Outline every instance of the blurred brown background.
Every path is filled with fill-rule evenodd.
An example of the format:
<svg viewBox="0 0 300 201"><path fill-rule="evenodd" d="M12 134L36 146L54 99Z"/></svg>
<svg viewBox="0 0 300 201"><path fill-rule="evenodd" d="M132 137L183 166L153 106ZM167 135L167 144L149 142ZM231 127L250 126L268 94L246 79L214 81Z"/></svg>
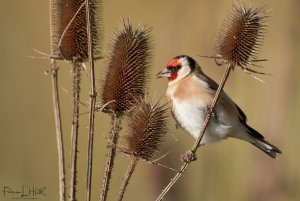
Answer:
<svg viewBox="0 0 300 201"><path fill-rule="evenodd" d="M265 200L279 201L288 200L300 200L300 164L298 155L300 144L300 80L300 27L299 0L285 1L243 1L248 5L271 7L268 32L258 57L269 60L260 64L265 67L259 70L273 74L269 76L258 76L267 82L262 83L245 74L239 69L235 70L226 86L226 90L245 112L248 116L249 124L265 135L268 140L280 147L284 153L275 161L254 147L244 142L230 139L217 144L206 146L198 150L198 161L192 164L185 174L167 195L165 200ZM33 0L13 1L0 1L0 56L1 60L0 87L0 162L0 200L11 200L2 193L4 187L20 188L24 185L46 186L46 197L40 197L39 200L58 200L58 173L50 81L50 77L43 74L48 69L49 61L45 59L32 59L27 56L39 56L34 49L49 53L49 21L48 1ZM155 75L167 62L172 57L183 53L192 56L199 62L206 73L219 82L224 69L216 66L212 60L199 57L198 55L210 55L218 29L232 1L215 0L211 1L197 0L184 1L174 0L157 1L131 0L123 1L103 0L104 53L113 29L121 23L121 17L125 18L129 17L135 26L139 24L153 27L154 53L150 81L150 96L156 93L163 94L167 84L165 80L156 80ZM129 186L125 199L149 201L155 199L173 174L168 170L140 162ZM106 114L96 114L93 177L93 200L97 200L99 195L107 137L110 119ZM171 151L162 162L176 168L180 167L179 155L193 145L193 139L180 130L176 130L174 121L170 117L169 126L170 130L163 153ZM71 91L70 74L70 66L64 62L60 62L59 78L63 115L64 135L66 155L68 163L69 136L71 124L71 96L64 90ZM82 115L80 130L78 200L83 200L84 194L86 169L87 115ZM114 174L109 200L114 200L128 159L127 155L119 154ZM83 74L82 101L88 102L88 77ZM101 79L105 62L100 60L96 64L97 80ZM88 111L86 107L81 107L82 112Z"/></svg>

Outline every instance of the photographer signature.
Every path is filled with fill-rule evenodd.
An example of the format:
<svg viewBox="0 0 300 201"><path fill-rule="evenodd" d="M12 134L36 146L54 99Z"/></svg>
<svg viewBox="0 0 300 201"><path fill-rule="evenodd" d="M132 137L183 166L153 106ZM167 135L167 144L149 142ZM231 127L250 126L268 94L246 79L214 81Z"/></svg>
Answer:
<svg viewBox="0 0 300 201"><path fill-rule="evenodd" d="M43 197L46 197L46 186L39 187L32 185L24 185L19 188L15 188L8 186L4 186L2 189L3 196L6 198L15 199L27 199L25 200L32 199L39 199Z"/></svg>

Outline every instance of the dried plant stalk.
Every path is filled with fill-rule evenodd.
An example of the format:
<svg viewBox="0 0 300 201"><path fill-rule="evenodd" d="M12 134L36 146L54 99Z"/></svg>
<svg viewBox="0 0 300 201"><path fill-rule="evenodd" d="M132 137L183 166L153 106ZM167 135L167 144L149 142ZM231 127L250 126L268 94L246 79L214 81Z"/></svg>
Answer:
<svg viewBox="0 0 300 201"><path fill-rule="evenodd" d="M95 116L95 112L96 96L97 96L95 86L95 73L94 69L95 55L98 52L94 52L95 49L99 43L94 39L98 36L97 35L94 29L95 29L95 13L96 9L95 9L97 5L95 4L94 0L85 0L85 6L87 26L86 25L87 41L88 58L90 65L90 97L89 120L88 143L88 155L87 166L86 189L86 201L90 201L91 199L91 190L92 170L93 148L94 125Z"/></svg>
<svg viewBox="0 0 300 201"><path fill-rule="evenodd" d="M55 124L57 147L58 156L59 176L59 199L60 201L64 201L65 199L65 166L64 153L64 149L62 131L61 114L59 97L58 88L58 69L56 65L56 61L55 59L51 59L51 63L50 67L52 88L53 104L54 112Z"/></svg>
<svg viewBox="0 0 300 201"><path fill-rule="evenodd" d="M51 13L52 21L51 25L52 31L51 35L53 40L52 45L52 54L56 57L71 61L73 69L73 116L72 121L71 144L71 154L70 177L70 193L69 200L76 200L76 177L77 145L79 121L78 116L79 111L80 73L81 63L99 58L100 54L100 37L101 37L99 29L99 11L101 3L101 0L92 0L88 1L84 0L51 0L51 7L53 12ZM93 101L91 101L91 105L94 105L96 96L94 86L90 96L93 97ZM94 76L92 72L91 76L94 81ZM93 130L93 125L89 128ZM88 6L85 6L86 2Z"/></svg>
<svg viewBox="0 0 300 201"><path fill-rule="evenodd" d="M133 173L138 161L140 158L144 160L149 161L159 150L163 139L167 131L166 122L167 115L166 114L166 104L160 104L159 101L154 101L147 103L145 99L140 99L131 110L129 114L129 118L128 129L126 133L126 144L121 150L125 153L131 154L133 156L129 164L126 172L122 181L122 182L117 200L120 201L122 200L130 179Z"/></svg>
<svg viewBox="0 0 300 201"><path fill-rule="evenodd" d="M59 201L65 201L65 170L64 149L61 118L60 103L58 89L58 69L56 65L56 59L53 57L59 57L59 51L57 47L58 39L55 34L57 33L56 27L57 21L56 15L58 7L58 0L49 0L50 20L50 42L52 59L50 59L50 71L52 88L53 104L55 122L57 147L58 158L59 176Z"/></svg>
<svg viewBox="0 0 300 201"><path fill-rule="evenodd" d="M134 171L139 159L137 157L133 157L130 162L127 168L124 178L122 179L122 183L120 188L120 192L119 190L117 201L119 201L123 200L124 195L126 190L129 183L129 181Z"/></svg>
<svg viewBox="0 0 300 201"><path fill-rule="evenodd" d="M116 121L121 122L122 115L129 109L131 108L135 100L134 97L144 95L145 91L145 85L147 78L149 66L151 40L150 39L150 29L143 29L139 27L137 29L133 29L129 22L127 23L123 22L123 24L115 33L112 40L110 56L107 66L107 71L102 92L102 100L103 104L110 102L106 107L108 112L112 114L112 129L108 144L108 152L102 185L100 200L106 200L111 178L111 174L113 167L116 149L116 147L118 140L120 128L116 128L114 125Z"/></svg>
<svg viewBox="0 0 300 201"><path fill-rule="evenodd" d="M70 186L71 186L69 194L69 199L71 200L75 200L76 198L77 175L77 160L78 144L78 140L79 118L79 109L80 91L81 63L77 62L72 62L72 70L73 82L72 80L73 85L72 98L73 96L72 107L73 107L72 112L72 117L71 138L71 145L70 156L71 160L70 171Z"/></svg>
<svg viewBox="0 0 300 201"><path fill-rule="evenodd" d="M109 137L109 141L107 146L108 150L105 166L104 175L102 182L102 191L100 196L100 200L106 200L110 182L112 173L112 169L114 165L114 160L116 153L116 147L115 147L118 141L118 135L121 129L121 117L115 113L112 116L111 114L112 119L111 128L111 132Z"/></svg>
<svg viewBox="0 0 300 201"><path fill-rule="evenodd" d="M232 13L225 21L223 26L220 30L216 46L216 63L220 65L227 64L223 77L214 97L213 101L210 106L205 120L203 124L198 138L191 149L186 152L186 159L180 170L171 180L156 200L159 201L163 199L166 194L183 174L184 172L192 161L196 160L196 152L200 144L213 112L215 106L226 82L229 76L231 70L233 70L236 65L249 72L257 72L248 68L247 65L252 64L252 60L265 31L264 15L263 14L262 9L248 9L243 6L236 3L232 9Z"/></svg>

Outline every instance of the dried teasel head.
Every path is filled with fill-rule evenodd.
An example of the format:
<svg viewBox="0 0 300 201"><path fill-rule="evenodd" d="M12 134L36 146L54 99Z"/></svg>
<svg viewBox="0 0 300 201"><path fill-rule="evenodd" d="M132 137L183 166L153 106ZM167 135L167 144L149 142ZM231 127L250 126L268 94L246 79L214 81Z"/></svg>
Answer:
<svg viewBox="0 0 300 201"><path fill-rule="evenodd" d="M167 117L166 108L166 104L161 104L160 101L154 101L147 103L145 99L140 99L135 105L130 112L129 116L128 127L126 134L126 144L123 150L126 153L128 153L145 160L149 160L159 151L161 143L167 131L166 122Z"/></svg>
<svg viewBox="0 0 300 201"><path fill-rule="evenodd" d="M215 48L215 60L218 65L227 64L235 65L239 66L244 70L252 72L257 72L246 67L257 61L256 54L259 47L262 43L265 34L266 26L266 11L262 8L247 8L241 3L235 2L230 10L230 15L226 18L222 27L219 31Z"/></svg>
<svg viewBox="0 0 300 201"><path fill-rule="evenodd" d="M52 56L67 59L65 60L80 62L84 62L88 60L88 47L87 26L85 0L50 0L50 15L51 23L50 21L51 37L51 52ZM92 43L94 58L96 59L100 57L100 41L101 33L99 23L99 19L101 0L90 0L90 5L91 23Z"/></svg>
<svg viewBox="0 0 300 201"><path fill-rule="evenodd" d="M111 50L109 54L109 58L106 69L106 75L104 79L104 84L102 92L102 100L103 104L110 102L106 107L107 111L119 113L123 113L129 109L135 101L134 97L143 96L145 92L145 83L148 77L149 61L151 57L151 49L150 28L143 28L139 27L135 29L131 26L129 22L123 22L123 25L117 30L112 38Z"/></svg>

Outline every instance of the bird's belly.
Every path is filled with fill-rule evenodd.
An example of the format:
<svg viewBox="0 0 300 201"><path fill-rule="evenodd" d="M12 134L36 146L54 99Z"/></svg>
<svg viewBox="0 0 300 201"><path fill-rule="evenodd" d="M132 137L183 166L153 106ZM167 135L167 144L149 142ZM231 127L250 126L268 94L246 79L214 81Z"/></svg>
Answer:
<svg viewBox="0 0 300 201"><path fill-rule="evenodd" d="M172 111L175 118L179 125L185 130L193 137L197 139L200 134L200 131L202 127L206 117L207 107L202 105L197 102L197 104L175 101L175 103L173 99L173 104ZM204 144L218 141L222 139L226 138L231 129L231 127L223 124L217 121L215 117L212 117L206 130L206 132L200 144Z"/></svg>

